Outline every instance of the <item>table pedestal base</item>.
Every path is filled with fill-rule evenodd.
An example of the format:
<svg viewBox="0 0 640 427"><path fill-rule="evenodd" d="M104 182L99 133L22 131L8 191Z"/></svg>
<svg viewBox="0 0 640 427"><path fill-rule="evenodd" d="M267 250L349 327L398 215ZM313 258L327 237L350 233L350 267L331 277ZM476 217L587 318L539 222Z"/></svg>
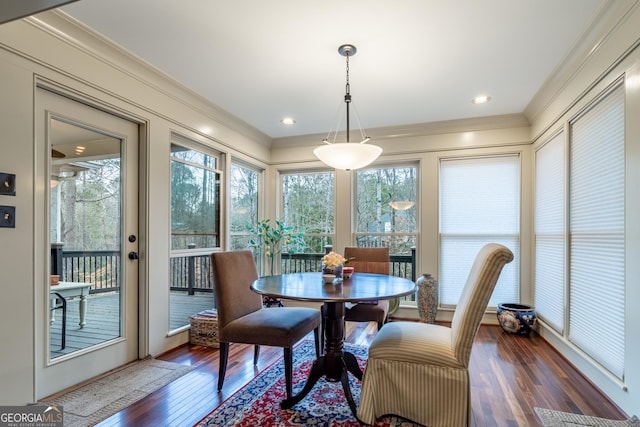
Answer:
<svg viewBox="0 0 640 427"><path fill-rule="evenodd" d="M343 350L344 336L344 320L345 308L343 302L326 302L324 311L325 337L326 349L325 354L316 360L313 364L308 378L302 390L296 395L282 401L280 406L284 409L289 409L299 402L308 394L319 379L324 375L329 382L341 382L348 404L357 420L357 408L351 392L347 373L351 372L361 382L363 374L354 355Z"/></svg>

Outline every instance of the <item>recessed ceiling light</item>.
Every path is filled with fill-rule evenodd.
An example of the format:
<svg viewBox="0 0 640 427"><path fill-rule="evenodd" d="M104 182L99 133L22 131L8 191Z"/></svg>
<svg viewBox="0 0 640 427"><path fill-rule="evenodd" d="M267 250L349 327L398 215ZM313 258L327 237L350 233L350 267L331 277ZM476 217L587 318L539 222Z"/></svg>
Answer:
<svg viewBox="0 0 640 427"><path fill-rule="evenodd" d="M281 119L281 123L285 125L293 125L297 122L292 118L288 117L284 117L286 118Z"/></svg>
<svg viewBox="0 0 640 427"><path fill-rule="evenodd" d="M486 95L482 95L475 97L471 102L475 104L481 104L488 103L491 99L491 97Z"/></svg>

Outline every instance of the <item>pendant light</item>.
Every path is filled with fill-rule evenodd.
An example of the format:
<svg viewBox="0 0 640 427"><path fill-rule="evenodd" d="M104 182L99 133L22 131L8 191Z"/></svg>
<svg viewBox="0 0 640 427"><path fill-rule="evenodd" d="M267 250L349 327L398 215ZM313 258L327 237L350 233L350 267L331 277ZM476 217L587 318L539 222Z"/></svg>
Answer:
<svg viewBox="0 0 640 427"><path fill-rule="evenodd" d="M368 165L377 159L383 151L381 147L366 143L371 139L363 132L358 119L358 123L362 140L359 142L350 142L350 106L352 102L352 98L350 93L349 70L349 58L355 54L357 50L355 46L346 44L339 47L338 51L341 55L346 57L346 92L344 97L344 101L346 105L346 142L336 142L340 120L339 120L332 138L332 130L323 141L324 145L318 147L313 150L314 155L322 162L336 169L347 170L353 170L362 168Z"/></svg>

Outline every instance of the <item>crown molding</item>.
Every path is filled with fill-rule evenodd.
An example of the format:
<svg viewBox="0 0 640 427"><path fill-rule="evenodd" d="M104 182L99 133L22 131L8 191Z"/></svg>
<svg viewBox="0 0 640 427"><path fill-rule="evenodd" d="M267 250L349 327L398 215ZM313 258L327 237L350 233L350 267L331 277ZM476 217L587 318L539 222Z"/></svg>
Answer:
<svg viewBox="0 0 640 427"><path fill-rule="evenodd" d="M422 136L486 130L529 127L530 123L523 114L511 114L505 115L491 116L435 122L367 129L367 135L372 138L372 142ZM272 147L301 146L319 145L326 134L313 134L278 138L272 139ZM344 138L344 134L339 134L339 138Z"/></svg>
<svg viewBox="0 0 640 427"><path fill-rule="evenodd" d="M624 22L626 18L639 4L640 0L607 0L602 6L598 14L563 60L550 75L525 108L524 113L530 123L535 123L541 115L579 75L581 71L596 53L604 48L606 42Z"/></svg>
<svg viewBox="0 0 640 427"><path fill-rule="evenodd" d="M270 147L271 137L223 109L140 58L101 35L77 20L58 10L54 10L41 13L36 17L24 18L28 23L53 36L77 49L162 94L195 110L214 121L267 147Z"/></svg>

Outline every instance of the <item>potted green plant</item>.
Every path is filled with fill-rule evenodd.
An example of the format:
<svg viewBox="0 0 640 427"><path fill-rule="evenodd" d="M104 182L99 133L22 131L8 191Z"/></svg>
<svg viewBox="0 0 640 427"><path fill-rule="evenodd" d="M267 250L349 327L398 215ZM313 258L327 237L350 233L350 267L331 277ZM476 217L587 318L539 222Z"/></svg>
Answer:
<svg viewBox="0 0 640 427"><path fill-rule="evenodd" d="M250 233L258 237L250 240L248 246L254 250L258 255L265 257L269 268L269 276L275 272L275 262L282 253L303 252L306 246L304 239L304 232L296 227L287 225L282 221L276 220L274 225L272 225L269 218L258 222L255 226L247 225L246 228Z"/></svg>

